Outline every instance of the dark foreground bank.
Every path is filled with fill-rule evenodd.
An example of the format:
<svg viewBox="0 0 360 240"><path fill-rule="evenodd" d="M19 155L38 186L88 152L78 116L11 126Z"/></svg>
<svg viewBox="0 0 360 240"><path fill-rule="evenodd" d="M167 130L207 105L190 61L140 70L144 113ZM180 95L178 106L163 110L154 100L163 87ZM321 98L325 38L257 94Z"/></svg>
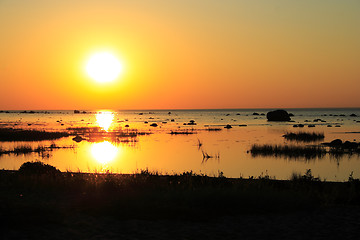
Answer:
<svg viewBox="0 0 360 240"><path fill-rule="evenodd" d="M267 176L256 179L231 179L223 177L211 177L193 174L192 172L169 176L162 176L146 171L130 175L106 174L62 173L55 168L38 163L23 165L19 171L0 171L0 202L1 238L43 238L60 239L67 238L108 239L121 237L125 239L142 239L146 238L157 239L225 239L244 238L248 239L269 238L277 239L282 238L301 239L305 237L313 239L344 237L355 237L359 228L360 206L360 181L350 178L348 182L338 183L321 181L312 177L311 172L303 176L296 176L290 181L271 180Z"/></svg>

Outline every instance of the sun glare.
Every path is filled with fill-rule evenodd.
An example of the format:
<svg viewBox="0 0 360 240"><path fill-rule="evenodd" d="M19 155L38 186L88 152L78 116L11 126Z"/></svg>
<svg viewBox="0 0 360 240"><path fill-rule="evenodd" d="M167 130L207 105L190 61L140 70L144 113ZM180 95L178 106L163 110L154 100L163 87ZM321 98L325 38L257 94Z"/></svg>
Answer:
<svg viewBox="0 0 360 240"><path fill-rule="evenodd" d="M96 120L98 125L106 131L108 131L110 127L113 122L114 118L114 114L111 112L98 112L96 115Z"/></svg>
<svg viewBox="0 0 360 240"><path fill-rule="evenodd" d="M91 146L91 153L94 158L100 163L102 164L106 164L113 160L115 160L114 159L118 153L118 148L109 142L107 141L103 141L105 142L95 143Z"/></svg>
<svg viewBox="0 0 360 240"><path fill-rule="evenodd" d="M112 54L108 52L102 52L92 55L91 57L88 61L86 67L86 71L89 76L96 81L100 83L104 83L113 81L121 74L123 70L123 66L119 60Z"/></svg>

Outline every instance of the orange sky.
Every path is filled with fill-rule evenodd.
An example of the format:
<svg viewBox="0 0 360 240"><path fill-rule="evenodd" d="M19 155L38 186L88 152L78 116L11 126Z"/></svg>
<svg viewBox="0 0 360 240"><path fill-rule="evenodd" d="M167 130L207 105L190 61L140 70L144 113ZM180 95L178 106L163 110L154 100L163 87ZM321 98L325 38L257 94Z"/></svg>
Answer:
<svg viewBox="0 0 360 240"><path fill-rule="evenodd" d="M143 109L234 108L360 107L360 43L360 1L324 1L270 1L266 0L250 1L217 1L211 0L185 1L117 1L113 0L89 1L1 0L0 5L0 80L1 86L0 109ZM85 64L92 54L101 51L111 52L124 63L125 73L111 84L100 84L93 81L85 72Z"/></svg>

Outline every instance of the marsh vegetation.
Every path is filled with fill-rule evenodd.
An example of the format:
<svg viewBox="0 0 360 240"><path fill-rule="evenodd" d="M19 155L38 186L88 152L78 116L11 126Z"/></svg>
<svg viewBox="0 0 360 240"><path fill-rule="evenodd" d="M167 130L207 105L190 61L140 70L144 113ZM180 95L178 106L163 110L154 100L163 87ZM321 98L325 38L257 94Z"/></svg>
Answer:
<svg viewBox="0 0 360 240"><path fill-rule="evenodd" d="M289 132L283 135L283 137L287 140L292 141L305 142L309 142L320 141L324 139L324 135L323 133L319 133L311 132L313 133L305 132Z"/></svg>

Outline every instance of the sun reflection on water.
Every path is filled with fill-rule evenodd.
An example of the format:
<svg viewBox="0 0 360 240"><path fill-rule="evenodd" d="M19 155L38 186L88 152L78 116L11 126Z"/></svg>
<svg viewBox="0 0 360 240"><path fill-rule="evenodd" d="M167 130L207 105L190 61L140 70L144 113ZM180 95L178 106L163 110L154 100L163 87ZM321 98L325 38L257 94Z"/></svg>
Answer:
<svg viewBox="0 0 360 240"><path fill-rule="evenodd" d="M115 158L119 153L119 149L108 141L105 141L101 142L92 144L91 149L91 153L94 158L100 163L102 164L106 164L110 162L115 159Z"/></svg>
<svg viewBox="0 0 360 240"><path fill-rule="evenodd" d="M108 131L110 127L113 122L114 118L114 114L111 112L98 112L96 115L96 120L99 126L105 130L106 131Z"/></svg>

